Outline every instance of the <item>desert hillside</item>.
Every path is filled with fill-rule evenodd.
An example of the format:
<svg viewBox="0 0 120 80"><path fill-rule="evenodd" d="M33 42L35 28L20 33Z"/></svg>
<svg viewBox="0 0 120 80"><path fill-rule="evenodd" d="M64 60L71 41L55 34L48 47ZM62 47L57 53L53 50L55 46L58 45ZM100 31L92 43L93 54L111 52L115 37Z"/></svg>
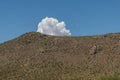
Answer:
<svg viewBox="0 0 120 80"><path fill-rule="evenodd" d="M44 35L36 32L31 32L23 35L15 39L8 41L4 43L0 44L0 80L96 80L101 76L106 75L110 75L115 73L120 74L120 33L113 34L109 34L98 36L92 36L72 37L61 37Z"/></svg>

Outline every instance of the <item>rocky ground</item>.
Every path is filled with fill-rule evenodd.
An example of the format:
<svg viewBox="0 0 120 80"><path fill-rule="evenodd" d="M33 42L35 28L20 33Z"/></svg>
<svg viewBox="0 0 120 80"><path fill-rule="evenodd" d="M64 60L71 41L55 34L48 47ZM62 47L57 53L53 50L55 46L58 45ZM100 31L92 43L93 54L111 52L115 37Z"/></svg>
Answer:
<svg viewBox="0 0 120 80"><path fill-rule="evenodd" d="M113 34L109 34L98 36L93 36L73 37L65 37L49 36L45 35L35 32L30 32L10 41L0 44L0 80L97 80L100 76L113 74L115 73L120 74L120 35L119 33Z"/></svg>

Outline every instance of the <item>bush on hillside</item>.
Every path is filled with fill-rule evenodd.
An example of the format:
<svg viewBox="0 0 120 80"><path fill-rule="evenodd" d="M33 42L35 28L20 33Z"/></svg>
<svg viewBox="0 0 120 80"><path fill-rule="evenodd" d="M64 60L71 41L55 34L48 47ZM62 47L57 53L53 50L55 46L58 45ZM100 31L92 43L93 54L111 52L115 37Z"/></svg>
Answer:
<svg viewBox="0 0 120 80"><path fill-rule="evenodd" d="M113 74L115 75L103 76L98 79L99 80L120 80L120 78L118 74Z"/></svg>

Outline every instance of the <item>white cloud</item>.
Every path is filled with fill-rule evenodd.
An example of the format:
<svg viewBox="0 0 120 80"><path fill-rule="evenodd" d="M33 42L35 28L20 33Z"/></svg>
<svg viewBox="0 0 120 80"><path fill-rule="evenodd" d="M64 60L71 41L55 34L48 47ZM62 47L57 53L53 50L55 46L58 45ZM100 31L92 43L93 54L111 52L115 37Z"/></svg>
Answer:
<svg viewBox="0 0 120 80"><path fill-rule="evenodd" d="M49 18L47 17L43 19L41 20L43 21L39 22L37 32L39 32L43 34L51 35L60 36L70 36L71 34L70 30L66 29L65 26L66 26L64 21L59 22L58 20L54 18Z"/></svg>

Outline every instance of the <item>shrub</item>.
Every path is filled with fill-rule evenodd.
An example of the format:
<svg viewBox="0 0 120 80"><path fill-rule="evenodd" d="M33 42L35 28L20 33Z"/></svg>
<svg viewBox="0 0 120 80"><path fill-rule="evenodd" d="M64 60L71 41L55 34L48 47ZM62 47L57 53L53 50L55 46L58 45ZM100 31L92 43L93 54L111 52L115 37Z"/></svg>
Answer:
<svg viewBox="0 0 120 80"><path fill-rule="evenodd" d="M99 77L101 78L97 80L120 80L120 77L116 74L112 75L106 76Z"/></svg>

